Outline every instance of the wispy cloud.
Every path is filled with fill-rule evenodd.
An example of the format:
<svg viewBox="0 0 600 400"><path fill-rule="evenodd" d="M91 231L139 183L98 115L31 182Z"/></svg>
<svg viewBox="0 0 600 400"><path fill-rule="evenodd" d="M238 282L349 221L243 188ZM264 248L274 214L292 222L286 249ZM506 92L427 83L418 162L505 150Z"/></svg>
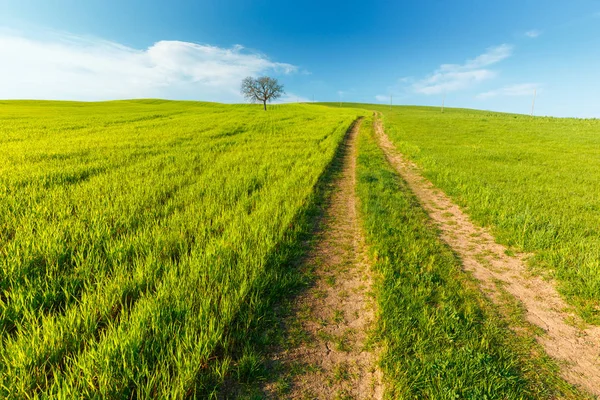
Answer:
<svg viewBox="0 0 600 400"><path fill-rule="evenodd" d="M459 68L470 69L481 68L486 67L499 62L511 56L513 52L513 45L503 44L498 46L488 48L486 52L482 54L471 60L468 60L463 66L452 64L442 65L442 70L444 67L452 69Z"/></svg>
<svg viewBox="0 0 600 400"><path fill-rule="evenodd" d="M295 103L304 103L313 102L311 101L313 100L306 97L297 95L293 93L285 93L282 97L274 101L273 100L273 104Z"/></svg>
<svg viewBox="0 0 600 400"><path fill-rule="evenodd" d="M376 101L381 102L389 102L390 98L390 96L388 95L376 95L375 97Z"/></svg>
<svg viewBox="0 0 600 400"><path fill-rule="evenodd" d="M429 95L437 94L465 89L475 84L492 78L496 76L495 72L485 69L479 69L481 70L463 71L452 72L454 71L436 72L431 76L413 85L414 91L418 93Z"/></svg>
<svg viewBox="0 0 600 400"><path fill-rule="evenodd" d="M197 99L220 101L241 101L239 93L240 81L247 76L267 73L286 74L297 72L298 68L291 64L275 62L261 54L247 51L238 45L228 48L177 41L160 41L146 49L139 50L104 40L84 38L72 35L51 35L43 39L31 39L13 32L0 32L0 46L3 55L0 65L0 98L13 98L95 100L150 97Z"/></svg>
<svg viewBox="0 0 600 400"><path fill-rule="evenodd" d="M525 83L521 84L516 84L507 86L494 90L482 93L476 96L477 98L482 99L486 99L499 96L529 96L533 94L534 90L538 89L542 85L535 83Z"/></svg>
<svg viewBox="0 0 600 400"><path fill-rule="evenodd" d="M525 32L525 36L529 38L535 38L539 37L542 33L540 30L534 29L532 30L528 30L530 31Z"/></svg>
<svg viewBox="0 0 600 400"><path fill-rule="evenodd" d="M443 64L430 75L412 84L413 91L417 93L429 95L461 90L470 87L475 84L492 78L496 76L496 72L486 68L511 56L514 48L506 43L499 46L488 48L486 52L472 59L467 60L464 64Z"/></svg>

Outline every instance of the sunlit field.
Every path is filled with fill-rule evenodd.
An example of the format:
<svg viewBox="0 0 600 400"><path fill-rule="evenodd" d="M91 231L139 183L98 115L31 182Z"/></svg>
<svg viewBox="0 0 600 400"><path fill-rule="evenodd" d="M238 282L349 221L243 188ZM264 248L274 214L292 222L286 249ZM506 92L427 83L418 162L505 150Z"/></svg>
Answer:
<svg viewBox="0 0 600 400"><path fill-rule="evenodd" d="M389 107L362 104L328 105L306 104L263 106L153 100L94 103L14 101L0 102L0 398L189 398L262 396L264 382L273 381L284 399L298 371L315 367L293 365L286 376L271 367L270 354L273 344L291 351L283 337L310 338L301 328L286 337L283 315L293 312L294 299L315 280L317 264L299 268L309 248L322 237L315 230L336 187L334 177L343 168L340 148L351 125L362 116L355 153L343 160L356 160L355 198L358 221L367 249L377 321L364 335L382 373L388 398L586 398L560 376L561 365L546 355L514 298L501 306L488 298L446 242L408 185L386 159L375 138L373 109L381 112L386 132L399 151L419 166L423 175L460 205L476 224L489 227L498 241L508 246L507 252L529 251L532 270L555 281L564 298L590 323L600 323L600 121L544 118L470 110L421 107ZM310 321L318 325L341 323L343 312L336 321ZM297 318L312 318L304 309Z"/></svg>
<svg viewBox="0 0 600 400"><path fill-rule="evenodd" d="M246 359L253 360L243 347L251 327L259 323L261 312L291 281L287 264L296 251L297 236L306 229L304 214L310 208L315 184L331 160L346 131L360 111L303 106L275 106L266 114L259 107L147 100L100 103L34 102L1 102L0 123L0 397L61 396L65 397L156 398L201 396L211 392L231 371L244 371Z"/></svg>
<svg viewBox="0 0 600 400"><path fill-rule="evenodd" d="M358 162L358 193L365 230L373 261L373 268L380 275L375 290L380 316L376 335L382 349L381 366L387 379L386 391L389 398L469 399L580 398L578 393L558 376L557 367L530 338L515 333L508 322L479 289L476 282L463 270L460 262L447 244L440 239L439 232L407 185L388 163L376 142L372 124L364 123L360 140ZM518 314L518 306L513 310L504 310L504 314Z"/></svg>
<svg viewBox="0 0 600 400"><path fill-rule="evenodd" d="M439 108L419 107L379 107L384 114L386 130L401 152L422 167L424 175L466 209L470 216L480 224L491 227L498 241L521 251L532 252L534 256L530 263L537 271L556 280L560 291L587 321L600 324L600 120L560 119L447 108L443 114Z"/></svg>

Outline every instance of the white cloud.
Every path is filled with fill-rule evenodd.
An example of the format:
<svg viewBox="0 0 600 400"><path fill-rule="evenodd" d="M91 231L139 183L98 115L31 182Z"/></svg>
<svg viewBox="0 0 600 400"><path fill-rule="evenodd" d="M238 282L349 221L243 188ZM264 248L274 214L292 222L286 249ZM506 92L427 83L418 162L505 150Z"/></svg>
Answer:
<svg viewBox="0 0 600 400"><path fill-rule="evenodd" d="M481 99L485 99L500 96L531 96L533 93L540 85L535 83L526 83L522 84L518 84L506 86L498 89L482 93L476 96L477 98Z"/></svg>
<svg viewBox="0 0 600 400"><path fill-rule="evenodd" d="M312 99L297 95L293 93L285 93L282 97L274 101L273 104L295 103L307 103L312 102Z"/></svg>
<svg viewBox="0 0 600 400"><path fill-rule="evenodd" d="M496 73L492 71L484 69L477 70L452 72L436 72L431 76L413 85L414 90L418 93L429 95L461 90L469 87L476 83L490 79L496 76Z"/></svg>
<svg viewBox="0 0 600 400"><path fill-rule="evenodd" d="M485 68L506 59L512 55L513 47L507 44L503 44L499 46L488 48L486 52L472 59L468 60L463 64L443 64L435 71L431 75L412 84L413 91L417 93L429 95L465 89L475 84L492 78L496 76L496 72Z"/></svg>
<svg viewBox="0 0 600 400"><path fill-rule="evenodd" d="M539 37L542 33L542 32L536 29L532 29L534 30L530 30L526 32L525 31L525 36L529 37L530 38L535 38Z"/></svg>
<svg viewBox="0 0 600 400"><path fill-rule="evenodd" d="M462 66L450 64L445 66L450 67L469 69L479 68L486 67L499 62L511 56L513 51L513 46L507 44L503 44L498 46L488 48L485 53L476 57L475 59L469 60Z"/></svg>
<svg viewBox="0 0 600 400"><path fill-rule="evenodd" d="M390 98L390 96L388 95L376 95L375 98L378 102L389 102Z"/></svg>
<svg viewBox="0 0 600 400"><path fill-rule="evenodd" d="M115 43L97 39L89 39L71 35L51 35L44 39L33 39L4 30L0 35L0 47L2 54L0 65L0 98L97 100L150 97L228 101L240 101L239 86L242 79L247 76L265 74L286 74L297 72L298 68L290 64L274 62L263 55L246 51L239 45L229 48L178 41L161 41L141 51Z"/></svg>

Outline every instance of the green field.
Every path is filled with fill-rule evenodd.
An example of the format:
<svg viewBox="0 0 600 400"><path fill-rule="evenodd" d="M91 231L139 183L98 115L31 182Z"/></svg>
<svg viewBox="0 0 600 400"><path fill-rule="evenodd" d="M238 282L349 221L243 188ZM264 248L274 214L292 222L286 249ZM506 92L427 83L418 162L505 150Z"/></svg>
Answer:
<svg viewBox="0 0 600 400"><path fill-rule="evenodd" d="M556 374L557 366L528 338L514 334L470 278L461 269L460 263L447 245L440 240L437 229L430 224L429 218L408 186L393 170L376 144L371 124L363 124L358 160L358 194L368 242L375 261L373 267L381 276L375 291L381 313L377 335L384 352L381 357L382 368L387 378L387 393L389 398L442 399L500 399L577 398L578 394Z"/></svg>
<svg viewBox="0 0 600 400"><path fill-rule="evenodd" d="M333 165L347 130L358 117L365 116L359 139L357 163L357 193L360 215L377 280L374 290L379 319L371 341L382 349L380 361L389 398L496 399L582 397L558 376L558 367L522 328L519 335L509 329L510 320L480 292L401 178L390 168L372 136L373 108L382 112L387 132L400 151L421 167L425 176L462 206L478 224L490 227L498 240L516 250L531 251L534 270L554 278L565 297L589 322L600 323L600 121L542 118L468 110L415 107L385 107L359 104L340 107L302 104L273 106L265 113L259 106L153 100L96 103L9 101L0 104L0 398L202 398L223 396L223 388L241 383L256 385L269 378L267 348L278 328L272 311L292 298L309 278L296 268L315 226Z"/></svg>
<svg viewBox="0 0 600 400"><path fill-rule="evenodd" d="M232 359L261 310L292 280L286 266L295 249L296 236L306 228L302 214L311 206L313 189L359 110L342 111L301 105L276 108L266 114L256 107L184 102L130 101L95 104L14 102L0 104L0 330L0 397L31 397L37 395L129 398L201 396L211 392L236 366Z"/></svg>
<svg viewBox="0 0 600 400"><path fill-rule="evenodd" d="M535 117L459 109L448 109L442 114L438 108L420 107L395 107L391 113L387 107L379 107L384 114L386 131L401 152L414 161L423 169L424 175L466 209L470 216L481 225L490 226L498 241L520 251L532 252L534 256L530 263L539 272L556 280L560 291L588 322L600 324L600 120L584 120Z"/></svg>

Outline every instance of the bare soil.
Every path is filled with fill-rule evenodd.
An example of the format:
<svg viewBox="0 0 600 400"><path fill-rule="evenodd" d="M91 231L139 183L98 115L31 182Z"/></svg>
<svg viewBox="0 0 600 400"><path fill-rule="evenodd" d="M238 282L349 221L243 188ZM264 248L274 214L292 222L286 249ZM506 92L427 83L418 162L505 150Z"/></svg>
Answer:
<svg viewBox="0 0 600 400"><path fill-rule="evenodd" d="M289 373L284 389L276 383L267 383L263 389L268 398L304 399L343 399L379 399L383 396L382 375L377 366L377 353L368 343L369 332L372 328L376 317L371 287L373 278L365 248L364 237L358 220L357 199L355 192L357 139L361 121L359 120L349 132L342 148L341 163L333 181L333 192L320 222L316 240L304 262L304 268L314 269L315 284L295 300L292 315L284 322L291 347L277 350L271 359Z"/></svg>
<svg viewBox="0 0 600 400"><path fill-rule="evenodd" d="M496 303L500 303L505 290L522 304L526 321L542 329L542 333L535 338L550 356L557 360L563 377L571 383L596 396L600 396L600 327L586 327L582 320L570 310L551 282L529 273L525 264L526 254L512 255L505 246L498 244L488 230L473 224L467 215L443 193L422 176L417 166L403 158L385 133L381 121L377 118L376 129L379 144L388 160L408 184L432 219L439 227L443 239L461 259L465 270L470 271L479 282L482 290Z"/></svg>

